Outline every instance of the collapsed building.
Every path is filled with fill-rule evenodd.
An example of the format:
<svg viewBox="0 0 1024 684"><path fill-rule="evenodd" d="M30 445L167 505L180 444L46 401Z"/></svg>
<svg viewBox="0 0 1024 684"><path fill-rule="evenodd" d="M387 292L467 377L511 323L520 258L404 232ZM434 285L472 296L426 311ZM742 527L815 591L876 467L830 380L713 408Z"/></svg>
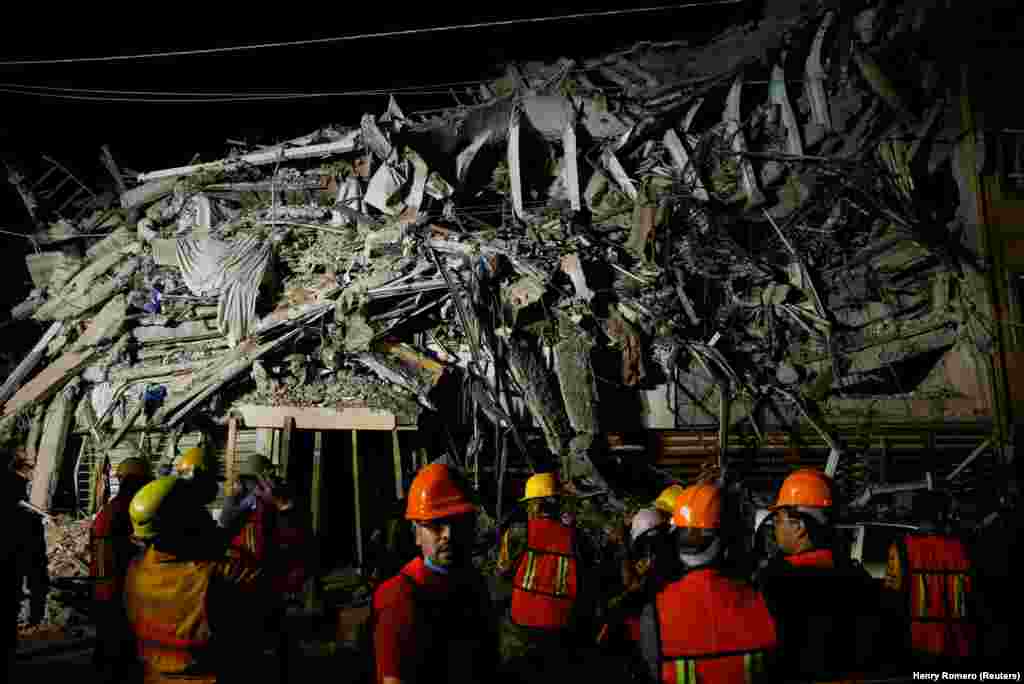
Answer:
<svg viewBox="0 0 1024 684"><path fill-rule="evenodd" d="M477 102L430 116L406 116L396 96L381 111L261 150L235 144L221 160L128 175L106 154L120 196L102 197L85 190L58 208L28 176L10 175L38 227L27 262L36 289L11 317L38 321L46 331L0 387L4 438L22 446L34 466L31 503L43 510L93 512L108 494L110 467L135 454L166 467L182 449L202 443L219 455L228 480L249 453L263 452L306 489L316 531L360 560L369 531L422 463L444 457L471 473L490 518L500 519L528 473L553 467L612 512L629 509L631 497L714 466L742 480L756 506L795 464L814 464L834 475L847 500L877 515L897 515L905 501L872 496L893 483L942 482L978 520L991 512L982 489L1002 477L1008 435L985 244L979 223L981 154L960 74L922 48L934 26L948 20L943 6L889 3L858 10L818 9L736 27L704 45L646 43L597 59L518 64L473 91Z"/></svg>

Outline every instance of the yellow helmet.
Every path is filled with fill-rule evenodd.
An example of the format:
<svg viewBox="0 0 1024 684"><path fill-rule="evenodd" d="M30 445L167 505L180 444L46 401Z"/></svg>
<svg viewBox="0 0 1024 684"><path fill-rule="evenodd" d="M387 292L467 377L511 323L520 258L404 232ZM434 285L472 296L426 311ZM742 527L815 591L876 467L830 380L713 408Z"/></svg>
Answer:
<svg viewBox="0 0 1024 684"><path fill-rule="evenodd" d="M525 496L520 501L557 496L558 480L556 473L552 472L541 473L531 476L527 481L525 489Z"/></svg>
<svg viewBox="0 0 1024 684"><path fill-rule="evenodd" d="M115 469L115 476L120 479L131 478L135 478L148 480L152 478L149 465L147 461L138 457L130 457L119 463Z"/></svg>
<svg viewBox="0 0 1024 684"><path fill-rule="evenodd" d="M134 536L143 539L152 539L159 535L161 526L160 511L162 506L177 484L177 478L168 476L159 478L146 485L132 498L129 509L129 513L133 526Z"/></svg>
<svg viewBox="0 0 1024 684"><path fill-rule="evenodd" d="M664 489L657 498L654 505L659 510L671 516L675 513L677 505L678 497L684 492L684 487L680 485L676 484Z"/></svg>
<svg viewBox="0 0 1024 684"><path fill-rule="evenodd" d="M213 459L203 447L198 446L187 449L178 460L175 466L177 476L186 479L192 479L198 475L200 471L215 475L218 479L223 480L224 478L220 476Z"/></svg>

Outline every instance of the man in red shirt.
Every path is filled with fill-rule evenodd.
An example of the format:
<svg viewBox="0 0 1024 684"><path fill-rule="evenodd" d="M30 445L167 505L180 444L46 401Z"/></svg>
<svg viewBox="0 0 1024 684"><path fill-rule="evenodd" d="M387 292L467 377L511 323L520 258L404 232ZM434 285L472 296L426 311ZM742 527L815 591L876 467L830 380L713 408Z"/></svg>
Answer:
<svg viewBox="0 0 1024 684"><path fill-rule="evenodd" d="M497 657L497 633L492 621L489 595L482 577L472 566L471 553L476 531L476 509L467 496L468 488L461 477L445 465L434 463L422 468L412 483L407 501L406 518L413 522L417 545L423 554L406 564L398 574L381 584L374 593L370 626L372 630L377 684L410 684L414 682L494 682Z"/></svg>

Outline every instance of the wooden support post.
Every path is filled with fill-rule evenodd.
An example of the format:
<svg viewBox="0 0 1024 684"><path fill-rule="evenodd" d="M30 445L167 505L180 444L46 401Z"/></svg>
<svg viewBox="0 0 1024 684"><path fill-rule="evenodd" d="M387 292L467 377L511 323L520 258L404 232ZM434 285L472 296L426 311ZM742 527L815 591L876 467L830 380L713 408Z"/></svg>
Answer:
<svg viewBox="0 0 1024 684"><path fill-rule="evenodd" d="M280 434L280 473L283 478L287 480L289 475L289 464L290 450L295 423L294 417L290 416L286 416L283 420L283 427Z"/></svg>
<svg viewBox="0 0 1024 684"><path fill-rule="evenodd" d="M887 440L884 436L880 438L881 444L879 467L879 479L880 483L884 484L888 483L889 457L887 445Z"/></svg>
<svg viewBox="0 0 1024 684"><path fill-rule="evenodd" d="M311 486L311 525L313 533L313 543L320 546L322 498L322 465L323 431L315 431L314 436L312 481ZM318 582L312 581L307 585L306 604L307 612L312 613L315 609L318 598L317 593Z"/></svg>
<svg viewBox="0 0 1024 684"><path fill-rule="evenodd" d="M238 430L238 425L239 419L235 416L230 416L228 423L228 434L225 452L225 479L224 488L225 496L230 497L235 493L234 489L236 477L236 469Z"/></svg>
<svg viewBox="0 0 1024 684"><path fill-rule="evenodd" d="M358 566L362 569L363 561L362 527L361 520L360 491L359 459L358 448L358 430L352 430L352 469L353 485L356 555Z"/></svg>
<svg viewBox="0 0 1024 684"><path fill-rule="evenodd" d="M398 431L397 428L392 431L393 456L396 494L397 499L401 500L404 496L404 492L402 472L401 453Z"/></svg>

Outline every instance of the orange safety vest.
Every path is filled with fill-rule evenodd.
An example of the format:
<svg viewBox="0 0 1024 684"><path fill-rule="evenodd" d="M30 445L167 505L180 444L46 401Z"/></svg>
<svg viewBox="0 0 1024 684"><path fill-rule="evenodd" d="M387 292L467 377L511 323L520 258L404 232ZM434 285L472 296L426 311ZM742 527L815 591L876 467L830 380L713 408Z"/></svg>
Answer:
<svg viewBox="0 0 1024 684"><path fill-rule="evenodd" d="M514 624L525 627L544 629L560 629L568 626L577 594L577 559L575 553L575 529L564 525L558 521L540 518L528 521L527 548L520 559L514 581L511 602L511 619Z"/></svg>
<svg viewBox="0 0 1024 684"><path fill-rule="evenodd" d="M728 578L711 568L692 570L680 579L667 585L656 597L656 609L659 632L659 670L663 684L686 684L754 681L764 670L764 657L778 648L776 627L761 594L751 587Z"/></svg>
<svg viewBox="0 0 1024 684"><path fill-rule="evenodd" d="M183 674L193 683L216 684L216 675L209 671L208 652L210 646L211 630L207 612L207 601L214 565L212 561L179 561L174 556L149 548L142 557L131 561L125 583L125 604L129 623L136 638L138 653L143 663L146 683L180 681Z"/></svg>
<svg viewBox="0 0 1024 684"><path fill-rule="evenodd" d="M120 597L124 584L124 577L130 557L125 557L127 553L125 547L130 544L130 537L132 529L129 514L130 497L117 496L103 507L96 516L90 529L90 577L94 580L93 589L93 598L97 601L111 601Z"/></svg>
<svg viewBox="0 0 1024 684"><path fill-rule="evenodd" d="M976 626L970 623L968 603L973 587L972 567L963 543L956 538L940 535L905 535L900 550L904 562L903 581L904 589L909 584L908 596L910 604L911 630L911 645L914 650L940 655L962 657L970 654L972 645L976 640Z"/></svg>

